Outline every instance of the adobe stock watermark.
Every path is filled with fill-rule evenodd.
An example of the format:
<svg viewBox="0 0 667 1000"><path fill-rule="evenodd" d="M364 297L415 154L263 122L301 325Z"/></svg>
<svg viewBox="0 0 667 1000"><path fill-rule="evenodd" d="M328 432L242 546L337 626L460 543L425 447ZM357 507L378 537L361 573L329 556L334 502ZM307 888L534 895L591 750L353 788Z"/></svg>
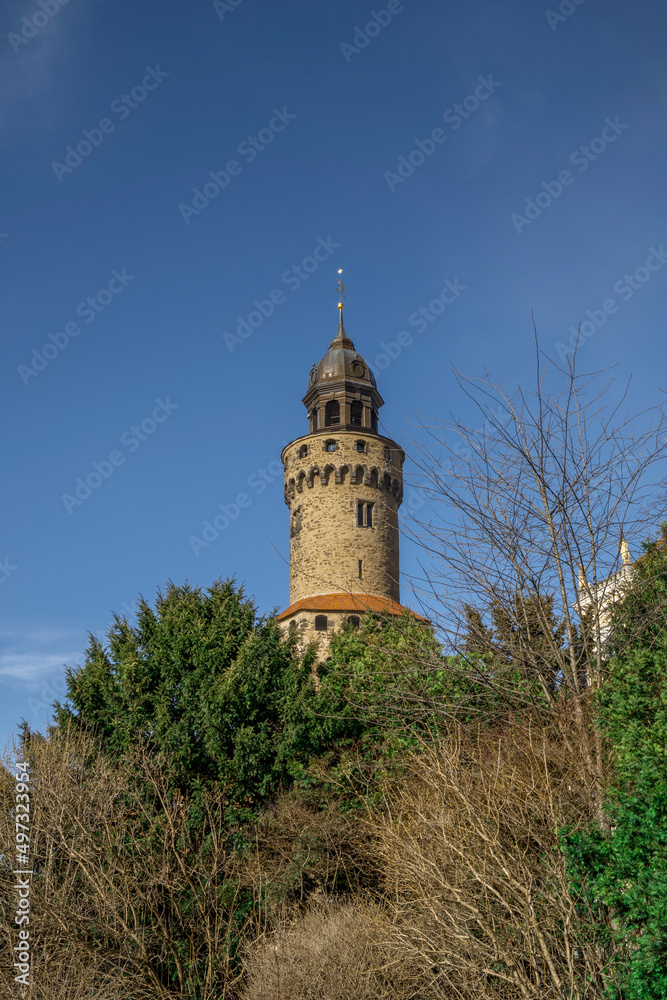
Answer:
<svg viewBox="0 0 667 1000"><path fill-rule="evenodd" d="M195 555L199 555L202 550L210 547L231 524L237 521L242 511L250 507L254 498L264 493L270 484L278 478L283 478L284 467L281 461L274 459L265 467L259 468L249 476L246 482L246 489L251 492L239 491L230 504L220 503L218 507L219 513L202 522L202 536L189 535L188 541ZM284 441L283 446L288 443Z"/></svg>
<svg viewBox="0 0 667 1000"><path fill-rule="evenodd" d="M460 282L458 278L446 279L439 294L426 305L414 311L409 315L407 323L418 333L423 333L445 310L449 306L453 304L468 287ZM381 351L373 358L372 367L379 370L385 370L399 357L403 350L414 343L413 335L405 330L401 330L394 341L380 343Z"/></svg>
<svg viewBox="0 0 667 1000"><path fill-rule="evenodd" d="M236 333L224 332L222 336L229 353L233 353L235 348L251 337L254 332L272 315L276 307L287 302L287 296L281 288L275 287L264 300L255 299L252 303L254 309L245 317L238 314ZM293 292L298 290L305 281L339 248L340 244L333 241L329 235L326 240L319 236L311 254L303 259L300 264L294 264L283 272L280 282Z"/></svg>
<svg viewBox="0 0 667 1000"><path fill-rule="evenodd" d="M30 836L30 766L28 762L17 762L15 778L15 799L13 807L15 818L15 868L11 870L17 880L15 884L17 903L14 919L15 924L20 928L18 932L18 944L14 946L14 958L13 967L16 971L14 981L25 987L30 987L31 952L29 927L30 921L30 876L34 875L29 858Z"/></svg>
<svg viewBox="0 0 667 1000"><path fill-rule="evenodd" d="M30 40L38 35L40 30L48 24L60 11L62 7L68 4L71 0L38 0L38 9L29 16L24 16L21 20L20 34L15 32L8 33L7 37L15 53L19 52L23 46L29 44Z"/></svg>
<svg viewBox="0 0 667 1000"><path fill-rule="evenodd" d="M619 304L614 298L609 297L602 302L599 308L586 310L586 319L581 321L578 328L573 325L569 326L570 336L567 344L556 342L555 348L561 361L574 352L578 342L580 346L606 324L608 318L618 312ZM646 261L630 274L626 273L613 284L613 290L622 302L627 302L650 280L653 274L661 269L667 261L667 252L662 244L658 248L650 247Z"/></svg>
<svg viewBox="0 0 667 1000"><path fill-rule="evenodd" d="M11 575L18 570L17 566L11 564L9 557L5 557L4 560L0 561L0 585L5 583L9 579Z"/></svg>
<svg viewBox="0 0 667 1000"><path fill-rule="evenodd" d="M140 598L136 598L130 602L124 601L120 602L119 610L113 612L114 618L104 626L98 628L91 633L98 641L104 645L108 642L109 631L115 626L116 617L124 617L129 621L134 617L138 616L140 609Z"/></svg>
<svg viewBox="0 0 667 1000"><path fill-rule="evenodd" d="M558 25L568 20L586 0L562 0L558 7L557 11L548 8L544 13L551 30L555 31Z"/></svg>
<svg viewBox="0 0 667 1000"><path fill-rule="evenodd" d="M33 718L45 723L50 719L55 701L62 701L67 695L67 683L64 675L59 675L53 678L52 682L44 682L39 691L39 699L35 697L29 697L27 701L29 709Z"/></svg>
<svg viewBox="0 0 667 1000"><path fill-rule="evenodd" d="M341 42L339 47L347 63L351 62L354 55L360 54L391 22L395 16L403 12L405 8L401 0L388 0L386 7L378 11L372 9L369 21L364 25L363 29L356 25L352 43L346 42ZM412 0L405 0L411 4Z"/></svg>
<svg viewBox="0 0 667 1000"><path fill-rule="evenodd" d="M422 508L426 502L421 491L412 486L406 486L404 490L403 500L401 512L401 516L404 520L406 509L411 515Z"/></svg>
<svg viewBox="0 0 667 1000"><path fill-rule="evenodd" d="M32 363L28 365L18 365L17 370L24 384L28 385L31 377L36 377L68 346L71 340L82 332L81 326L73 321L68 321L60 332L49 332L47 336L51 343L46 343L40 350L32 348ZM75 310L76 315L89 324L93 322L135 278L135 276L128 274L124 266L120 271L112 269L111 278L105 287L99 290L94 296L90 296L78 304Z"/></svg>
<svg viewBox="0 0 667 1000"><path fill-rule="evenodd" d="M465 463L470 462L474 454L486 453L487 444L501 437L507 426L511 421L513 415L501 404L493 408L489 407L487 411L489 415L484 422L470 432L458 432L458 438L452 449L457 459ZM450 472L454 471L453 461L444 459L441 464L443 468Z"/></svg>
<svg viewBox="0 0 667 1000"><path fill-rule="evenodd" d="M126 460L126 456L118 447L110 452L106 458L99 462L92 462L92 470L84 477L77 477L73 494L65 493L61 494L61 499L69 516L88 499ZM150 416L143 419L139 425L133 425L120 436L120 445L130 454L136 452L146 440L154 434L160 424L164 423L180 405L171 402L168 395L164 401L158 398Z"/></svg>
<svg viewBox="0 0 667 1000"><path fill-rule="evenodd" d="M213 7L220 21L224 21L225 14L231 13L245 2L245 0L213 0Z"/></svg>
<svg viewBox="0 0 667 1000"><path fill-rule="evenodd" d="M178 209L185 224L189 226L192 216L197 216L223 191L228 188L233 178L239 176L243 170L243 166L237 159L230 159L222 170L209 171L209 179L202 186L193 188L192 204L179 203ZM283 131L298 116L287 111L286 105L280 110L274 107L272 117L264 128L260 129L256 135L249 135L239 144L236 151L238 155L243 157L248 164L254 161L258 155L272 143L277 134Z"/></svg>
<svg viewBox="0 0 667 1000"><path fill-rule="evenodd" d="M403 184L426 160L434 154L437 148L448 140L449 135L442 127L435 127L426 139L414 139L414 148L406 155L401 154L398 158L396 171L384 171L383 176L391 192L395 191L399 184ZM442 114L442 118L451 128L451 132L456 132L469 117L501 86L500 82L493 80L492 73L487 77L478 76L478 83L473 92L465 97L461 103L455 103Z"/></svg>
<svg viewBox="0 0 667 1000"><path fill-rule="evenodd" d="M66 175L70 174L97 148L102 144L106 136L115 131L117 123L108 117L103 117L95 128L82 130L82 138L75 145L68 145L65 149L64 162L52 161L51 166L56 176L61 183ZM159 64L154 67L147 66L145 75L140 83L133 87L129 94L123 93L110 104L110 112L118 117L118 121L124 121L147 97L150 92L156 89L170 74L161 70Z"/></svg>
<svg viewBox="0 0 667 1000"><path fill-rule="evenodd" d="M518 234L522 234L523 230L541 216L542 212L561 196L565 188L573 184L576 178L570 170L564 169L558 173L556 181L542 181L541 186L543 190L537 193L533 199L526 198L523 213L511 213L510 218ZM601 134L593 139L586 145L580 146L570 154L569 162L578 168L579 173L585 172L630 125L621 122L618 115L614 119L606 118Z"/></svg>

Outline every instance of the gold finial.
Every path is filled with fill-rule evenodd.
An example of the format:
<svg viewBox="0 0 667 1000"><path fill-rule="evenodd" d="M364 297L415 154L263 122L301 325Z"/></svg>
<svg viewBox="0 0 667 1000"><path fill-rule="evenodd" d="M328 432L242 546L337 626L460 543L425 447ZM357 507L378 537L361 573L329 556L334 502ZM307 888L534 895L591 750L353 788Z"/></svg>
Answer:
<svg viewBox="0 0 667 1000"><path fill-rule="evenodd" d="M339 277L337 284L337 289L339 296L338 308L342 311L344 304L343 300L345 296L346 291L346 287L343 283L342 278ZM338 269L338 275L342 275L343 271L342 269Z"/></svg>

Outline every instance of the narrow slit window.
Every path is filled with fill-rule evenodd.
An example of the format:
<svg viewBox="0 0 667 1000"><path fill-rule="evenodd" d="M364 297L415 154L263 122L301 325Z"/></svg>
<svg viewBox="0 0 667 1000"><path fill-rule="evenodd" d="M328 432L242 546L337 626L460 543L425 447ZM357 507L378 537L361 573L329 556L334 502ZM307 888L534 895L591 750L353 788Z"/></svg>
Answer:
<svg viewBox="0 0 667 1000"><path fill-rule="evenodd" d="M357 504L357 525L360 527L365 527L372 528L373 524L373 517L372 512L373 504L360 501Z"/></svg>
<svg viewBox="0 0 667 1000"><path fill-rule="evenodd" d="M359 579L362 579L362 561L360 558L358 561L358 571Z"/></svg>

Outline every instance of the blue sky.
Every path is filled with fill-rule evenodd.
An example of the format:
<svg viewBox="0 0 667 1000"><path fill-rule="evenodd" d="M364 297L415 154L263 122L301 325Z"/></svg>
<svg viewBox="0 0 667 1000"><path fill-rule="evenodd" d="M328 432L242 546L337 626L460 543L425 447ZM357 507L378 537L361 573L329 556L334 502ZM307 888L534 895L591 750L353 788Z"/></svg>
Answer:
<svg viewBox="0 0 667 1000"><path fill-rule="evenodd" d="M349 0L236 0L229 2L82 0L5 0L0 17L0 124L4 139L0 250L3 285L4 510L0 557L2 732L8 737L21 717L43 726L49 703L63 692L63 664L79 662L88 636L169 580L203 585L234 574L265 612L288 604L288 521L277 460L282 446L307 428L301 402L311 364L323 355L336 327L336 270L345 268L347 331L374 369L386 404L381 414L385 431L407 448L417 410L438 418L468 413L451 368L475 375L485 367L517 384L531 381L533 308L544 350L555 354L581 320L595 323L580 356L591 369L616 364L619 376L633 375L632 402L657 402L663 378L667 243L665 5L563 0L550 8L527 0L457 4L423 0L370 4ZM241 492L251 501L213 542L198 548L190 540ZM417 552L403 545L403 569L415 570ZM449 281L448 304L430 309Z"/></svg>

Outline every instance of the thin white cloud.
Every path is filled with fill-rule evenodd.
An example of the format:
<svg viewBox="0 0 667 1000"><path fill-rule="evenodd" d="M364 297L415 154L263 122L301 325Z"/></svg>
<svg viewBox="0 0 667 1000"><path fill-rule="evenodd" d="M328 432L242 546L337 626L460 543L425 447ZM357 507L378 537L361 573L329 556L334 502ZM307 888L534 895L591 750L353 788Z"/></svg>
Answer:
<svg viewBox="0 0 667 1000"><path fill-rule="evenodd" d="M31 689L57 678L64 678L64 667L81 665L85 658L85 650L89 643L89 632L48 628L36 628L26 632L4 628L0 632L0 681ZM101 643L106 644L111 621L103 626L90 631ZM131 618L137 609L137 601L122 602L121 612Z"/></svg>
<svg viewBox="0 0 667 1000"><path fill-rule="evenodd" d="M28 633L18 631L0 630L0 640L16 640L20 642L36 644L61 643L72 639L73 632L60 629L54 629L40 628L32 630Z"/></svg>
<svg viewBox="0 0 667 1000"><path fill-rule="evenodd" d="M74 665L83 658L82 649L72 648L78 637L69 632L58 630L41 629L22 635L18 633L5 631L0 634L0 639L4 640L4 647L0 652L0 678L28 688L32 688L57 674L64 674L64 665Z"/></svg>
<svg viewBox="0 0 667 1000"><path fill-rule="evenodd" d="M57 669L64 669L65 664L71 664L81 656L80 651L70 651L56 654L41 654L37 652L27 653L19 653L11 652L0 654L0 677L19 681L29 686L33 686L51 674Z"/></svg>

